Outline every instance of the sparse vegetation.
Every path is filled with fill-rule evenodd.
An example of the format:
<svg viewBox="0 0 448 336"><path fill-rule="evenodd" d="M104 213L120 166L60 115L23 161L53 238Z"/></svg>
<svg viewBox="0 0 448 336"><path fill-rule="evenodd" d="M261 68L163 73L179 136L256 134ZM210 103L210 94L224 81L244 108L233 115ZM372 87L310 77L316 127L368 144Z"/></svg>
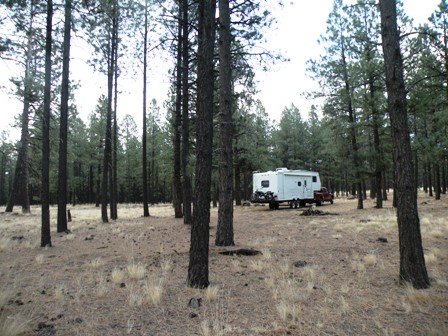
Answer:
<svg viewBox="0 0 448 336"><path fill-rule="evenodd" d="M146 268L144 264L140 263L137 263L133 261L131 261L126 267L128 274L130 279L138 280L143 278L144 277L146 272Z"/></svg>
<svg viewBox="0 0 448 336"><path fill-rule="evenodd" d="M32 321L21 316L9 316L5 317L0 317L0 335L5 336L22 336L31 331L30 324Z"/></svg>
<svg viewBox="0 0 448 336"><path fill-rule="evenodd" d="M38 237L33 217L17 216L20 229L27 233L24 240L10 245L1 252L0 282L2 286L0 319L9 316L36 316L27 326L27 332L38 329L38 323L54 324L57 333L72 336L83 326L86 334L114 333L127 334L145 333L180 335L195 333L206 335L284 334L289 330L293 335L300 330L300 335L331 334L346 335L345 326L350 325L354 334L423 335L431 331L443 335L448 291L446 252L444 241L431 235L430 229L436 227L445 235L447 228L437 217L448 216L445 203L431 203L421 210L430 221L423 223L425 255L432 286L429 290L419 291L401 285L397 280L396 226L392 225L394 213L392 209L365 209L361 214L354 210L353 201L341 199L331 206L331 212L338 212L339 216L302 217L299 225L290 217L298 215L291 210L271 212L262 207L235 208L237 244L263 253L255 256L227 256L216 253L214 246L210 246L210 270L212 285L207 289L187 289L185 285L185 268L188 262L188 243L189 227L180 224L165 207L161 213L156 212L160 206L151 210L151 225L139 215L137 206L126 208L126 215L133 219L121 219L114 224L114 229L103 230L97 235L97 228L103 226L95 222L92 209L82 205L76 207L76 218L71 227L77 236L66 241L67 235L55 236L55 249L29 248ZM7 225L4 237L18 236L17 228ZM199 308L188 307L191 297L199 300ZM359 323L359 312L368 312L369 318ZM100 312L104 318L94 318L92 312ZM387 237L388 243L377 241L377 237ZM212 210L212 221L216 221L216 210ZM338 240L331 237L336 234L342 235ZM110 320L117 325L111 330ZM275 228L271 223L275 214ZM94 239L84 240L93 235Z"/></svg>

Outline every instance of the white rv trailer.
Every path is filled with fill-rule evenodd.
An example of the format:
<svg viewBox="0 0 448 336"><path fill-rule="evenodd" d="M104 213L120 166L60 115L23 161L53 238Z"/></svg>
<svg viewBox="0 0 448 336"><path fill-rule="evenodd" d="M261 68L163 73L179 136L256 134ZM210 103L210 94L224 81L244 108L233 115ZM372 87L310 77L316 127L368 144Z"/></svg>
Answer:
<svg viewBox="0 0 448 336"><path fill-rule="evenodd" d="M280 202L287 202L292 208L296 208L298 204L303 207L306 203L314 203L314 191L321 190L321 183L319 173L305 170L289 170L286 168L277 168L276 171L258 172L253 172L253 192L251 201L255 203L268 203L271 209L278 208Z"/></svg>

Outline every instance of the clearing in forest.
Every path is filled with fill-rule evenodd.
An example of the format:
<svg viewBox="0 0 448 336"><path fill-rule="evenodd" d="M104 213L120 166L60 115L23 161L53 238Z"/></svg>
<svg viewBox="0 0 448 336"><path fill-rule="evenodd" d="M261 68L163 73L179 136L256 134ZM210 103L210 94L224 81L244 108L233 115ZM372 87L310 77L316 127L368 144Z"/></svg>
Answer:
<svg viewBox="0 0 448 336"><path fill-rule="evenodd" d="M89 205L72 207L71 234L55 234L56 207L51 209L53 248L40 249L40 208L34 207L31 215L0 213L0 335L49 335L404 335L448 335L448 198L444 194L440 202L421 194L418 200L426 262L432 285L429 290L419 291L398 283L398 238L395 213L390 200L385 202L385 209L375 209L372 201L367 199L364 210L356 210L356 200L337 198L332 206L327 204L317 209L330 214L323 216L300 216L304 208L272 210L262 206L236 207L235 212L235 249L242 248L258 250L262 253L255 255L219 254L226 249L213 246L218 211L213 208L210 235L210 288L201 291L186 287L189 244L189 226L184 225L182 219L175 219L170 204L150 207L151 218L142 218L142 205L119 205L119 221L101 224L99 209Z"/></svg>

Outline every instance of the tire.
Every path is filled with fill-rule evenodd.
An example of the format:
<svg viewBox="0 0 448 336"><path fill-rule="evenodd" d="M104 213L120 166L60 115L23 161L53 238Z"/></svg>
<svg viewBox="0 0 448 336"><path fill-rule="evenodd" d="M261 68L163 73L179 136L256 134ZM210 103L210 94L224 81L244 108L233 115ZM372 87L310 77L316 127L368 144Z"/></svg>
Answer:
<svg viewBox="0 0 448 336"><path fill-rule="evenodd" d="M321 198L317 200L316 203L317 206L322 206L323 203Z"/></svg>
<svg viewBox="0 0 448 336"><path fill-rule="evenodd" d="M332 198L330 201L330 204L333 204L334 202Z"/></svg>
<svg viewBox="0 0 448 336"><path fill-rule="evenodd" d="M274 210L275 208L275 202L270 202L269 205L269 209Z"/></svg>
<svg viewBox="0 0 448 336"><path fill-rule="evenodd" d="M297 202L298 201L294 200L290 202L290 208L292 209L296 209L297 207Z"/></svg>

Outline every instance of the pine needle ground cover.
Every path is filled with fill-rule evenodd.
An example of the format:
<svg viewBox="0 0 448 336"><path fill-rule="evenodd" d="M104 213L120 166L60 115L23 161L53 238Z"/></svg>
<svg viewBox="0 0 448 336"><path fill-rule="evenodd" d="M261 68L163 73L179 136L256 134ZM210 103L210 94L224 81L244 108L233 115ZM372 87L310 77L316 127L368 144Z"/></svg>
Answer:
<svg viewBox="0 0 448 336"><path fill-rule="evenodd" d="M318 209L331 214L323 216L301 216L303 209L283 209L272 211L265 207L235 207L235 248L254 249L262 253L254 255L220 254L224 249L213 246L218 212L213 208L210 235L210 290L197 290L186 287L189 244L189 226L184 225L182 219L176 220L170 204L150 207L151 217L143 219L141 205L119 205L119 220L106 224L101 223L99 209L89 205L71 207L73 221L69 224L70 234L56 234L55 229L56 208L51 208L53 248L39 248L40 226L40 209L35 207L30 215L0 214L0 335L315 335L448 335L448 199L444 194L439 202L420 194L418 200L426 262L433 287L421 292L398 282L398 238L395 214L390 201L385 201L385 209L375 209L373 201L367 199L364 210L356 210L356 200L338 198L333 205L324 205Z"/></svg>

